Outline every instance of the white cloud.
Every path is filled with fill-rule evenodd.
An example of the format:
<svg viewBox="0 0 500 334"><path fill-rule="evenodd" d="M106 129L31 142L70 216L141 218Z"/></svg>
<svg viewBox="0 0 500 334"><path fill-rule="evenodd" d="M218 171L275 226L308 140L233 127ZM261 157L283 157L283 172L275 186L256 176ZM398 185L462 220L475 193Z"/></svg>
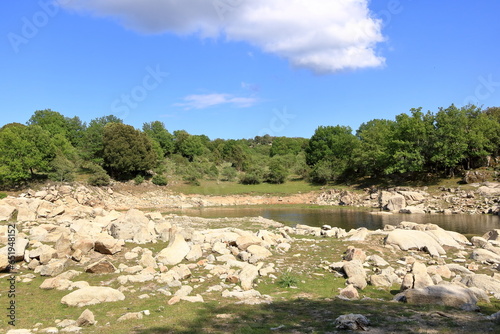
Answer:
<svg viewBox="0 0 500 334"><path fill-rule="evenodd" d="M174 106L182 107L187 110L192 109L203 109L214 106L226 104L229 104L235 107L241 108L250 107L259 101L257 98L247 97L242 97L234 96L230 94L219 94L215 93L212 94L189 95L183 98L184 102L174 104Z"/></svg>
<svg viewBox="0 0 500 334"><path fill-rule="evenodd" d="M320 73L329 73L351 69L382 66L385 60L376 53L376 45L384 40L381 31L382 21L373 18L368 7L368 0L141 0L71 0L64 6L69 9L91 12L96 15L116 18L126 27L148 33L173 32L179 34L199 34L203 37L213 37L224 36L229 41L244 41L257 47L264 51L288 59L293 66L307 68Z"/></svg>

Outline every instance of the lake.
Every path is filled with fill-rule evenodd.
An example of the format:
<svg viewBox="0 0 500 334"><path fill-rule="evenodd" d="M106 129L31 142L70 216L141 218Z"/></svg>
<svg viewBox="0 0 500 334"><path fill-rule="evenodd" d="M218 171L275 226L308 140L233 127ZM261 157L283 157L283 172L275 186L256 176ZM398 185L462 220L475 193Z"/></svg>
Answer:
<svg viewBox="0 0 500 334"><path fill-rule="evenodd" d="M195 216L209 218L234 217L249 217L260 216L277 221L290 226L301 224L312 226L320 226L326 224L343 228L347 230L365 227L371 230L382 229L386 225L397 225L402 221L409 221L422 224L433 223L445 229L469 235L481 235L493 229L500 229L500 217L488 215L470 215L460 214L454 215L432 214L373 214L368 211L345 208L309 208L287 207L218 207L216 208L207 208L176 210L172 212L181 215Z"/></svg>

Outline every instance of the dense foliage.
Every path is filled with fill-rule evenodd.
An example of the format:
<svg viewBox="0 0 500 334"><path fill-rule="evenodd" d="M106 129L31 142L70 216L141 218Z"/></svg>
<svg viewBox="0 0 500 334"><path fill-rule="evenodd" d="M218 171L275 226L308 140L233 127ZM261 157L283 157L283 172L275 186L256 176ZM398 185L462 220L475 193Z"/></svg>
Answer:
<svg viewBox="0 0 500 334"><path fill-rule="evenodd" d="M339 125L318 127L310 139L266 136L258 136L252 139L210 139L204 135L193 135L184 130L168 131L164 123L157 121L145 123L140 131L112 115L96 118L85 124L77 116L70 118L49 109L36 111L25 124L13 123L5 125L0 129L0 186L7 187L21 185L34 179L48 178L60 182L73 181L78 174L86 175L90 184L101 186L110 184L112 178L120 180L133 180L137 185L147 180L159 185L167 185L169 179L178 179L197 185L201 179L214 180L223 182L237 180L245 185L266 182L277 184L286 182L290 178L304 178L315 183L339 182L362 177L378 178L395 175L407 177L416 174L429 173L439 176L450 176L465 170L493 165L500 153L500 108L494 107L483 110L473 105L458 108L452 105L434 112L424 112L419 108L397 115L394 120L374 119L362 124L354 133L350 127Z"/></svg>

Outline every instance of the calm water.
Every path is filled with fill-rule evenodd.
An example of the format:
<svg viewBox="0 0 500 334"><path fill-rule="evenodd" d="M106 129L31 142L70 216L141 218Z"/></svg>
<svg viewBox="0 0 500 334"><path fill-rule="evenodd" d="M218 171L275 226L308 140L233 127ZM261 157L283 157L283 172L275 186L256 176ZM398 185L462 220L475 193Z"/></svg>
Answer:
<svg viewBox="0 0 500 334"><path fill-rule="evenodd" d="M335 208L328 209L322 208L293 208L288 207L256 208L225 207L219 208L187 209L174 212L177 214L209 218L230 217L243 217L260 216L280 222L287 225L304 224L312 226L319 226L326 224L343 228L347 230L354 228L365 227L371 230L381 229L386 225L396 225L403 221L409 221L419 223L431 223L436 224L447 230L455 231L463 234L474 235L481 235L490 230L500 228L500 217L487 215L464 215L418 214L414 215L408 214L376 215L369 212L351 209Z"/></svg>

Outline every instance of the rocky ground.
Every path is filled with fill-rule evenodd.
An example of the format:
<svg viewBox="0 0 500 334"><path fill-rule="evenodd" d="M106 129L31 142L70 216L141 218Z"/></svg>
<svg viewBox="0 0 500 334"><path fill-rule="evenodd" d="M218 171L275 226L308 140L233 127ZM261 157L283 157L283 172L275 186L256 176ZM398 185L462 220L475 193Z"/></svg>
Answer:
<svg viewBox="0 0 500 334"><path fill-rule="evenodd" d="M61 186L0 200L0 243L6 246L0 250L1 302L5 310L13 299L16 303L15 328L8 324L9 317L0 318L0 329L8 333L171 333L332 333L346 329L369 330L373 333L465 333L500 332L500 250L500 229L470 239L432 224L422 225L406 222L373 232L363 228L347 231L333 226L313 227L302 225L290 227L263 218L215 219L194 218L134 209L116 211L111 204L120 199L116 209L121 208L127 196L108 189ZM428 205L428 196L418 191L394 189L367 195L370 201L392 210L404 202L404 208ZM342 201L356 203L358 194L333 191L319 195L326 202ZM179 203L197 203L194 199L171 194L179 197ZM139 206L155 199L145 196L135 202ZM492 185L478 186L478 192L493 189ZM460 192L452 196L466 200L477 198L463 196ZM14 291L15 298L9 297L9 290Z"/></svg>

